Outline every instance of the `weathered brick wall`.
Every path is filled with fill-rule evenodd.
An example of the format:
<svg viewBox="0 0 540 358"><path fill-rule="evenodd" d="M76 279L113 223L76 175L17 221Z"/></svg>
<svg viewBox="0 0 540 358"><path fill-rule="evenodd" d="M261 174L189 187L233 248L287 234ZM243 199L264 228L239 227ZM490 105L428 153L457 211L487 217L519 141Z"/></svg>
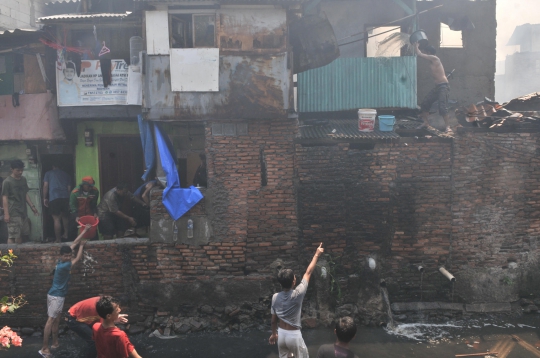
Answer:
<svg viewBox="0 0 540 358"><path fill-rule="evenodd" d="M372 256L378 264L377 279L387 278L394 299L412 298L417 294L421 276L411 268L411 264L422 264L433 268L445 264L449 254L451 217L450 213L451 179L451 142L434 139L428 140L404 139L400 142L376 144L374 150L350 150L347 144L327 147L303 147L297 144L299 187L299 217L303 242L322 241L334 261L339 260L335 270L345 276L353 274L363 276L368 275L367 258ZM439 283L438 276L431 280L425 279L425 289L431 286L432 298L441 298L442 293L436 289Z"/></svg>
<svg viewBox="0 0 540 358"><path fill-rule="evenodd" d="M269 299L275 288L273 262L278 258L294 267L304 266L321 240L330 258L330 273L341 290L341 300L336 299L336 289L329 294L327 283L315 281L310 287L306 309L314 316L333 299L339 312L362 312L380 307L372 298L379 295L378 281L386 279L391 301L439 301L451 301L453 287L437 270L443 265L457 277L454 300L468 302L508 302L518 298L520 291L539 294L537 272L540 205L538 153L539 133L488 133L477 131L461 133L452 141L435 138L404 138L392 143L380 143L370 150L350 149L348 144L322 147L293 145L294 125L287 121L249 123L249 137L213 137L207 128L209 185L205 199L187 214L208 216L213 226L213 237L205 244L153 243L144 239L89 243L87 250L93 260L75 268L66 306L97 293L126 297L130 311L143 317L154 312L190 312L208 304L204 311L221 310L227 305L238 305L248 317L266 318ZM0 272L0 285L10 294L25 293L30 302L13 317L39 324L45 316L45 298L52 278L49 274L57 259L58 245L22 245L14 248L18 258L11 274ZM378 263L374 272L366 266L369 256ZM261 167L267 166L267 184L262 182ZM426 267L423 279L417 269L417 264ZM164 215L156 204L153 215ZM153 193L154 202L161 194L157 191ZM517 269L509 268L509 262L515 263ZM379 322L374 318L364 322Z"/></svg>
<svg viewBox="0 0 540 358"><path fill-rule="evenodd" d="M517 299L519 290L529 289L535 281L528 273L533 271L538 257L539 209L538 187L540 172L537 165L538 133L495 133L477 132L462 132L453 142L433 138L421 140L402 138L400 143L377 144L373 150L350 150L347 144L325 147L297 147L299 220L303 244L324 241L329 253L340 260L335 268L343 278L343 287L347 287L347 275L354 274L368 278L367 257L373 257L379 264L375 273L376 279L386 279L392 301L437 300L452 300L452 286L437 270L444 265L458 278L454 299L471 302L496 302ZM515 261L520 269L508 270L508 261ZM421 278L417 265L425 266L426 272Z"/></svg>

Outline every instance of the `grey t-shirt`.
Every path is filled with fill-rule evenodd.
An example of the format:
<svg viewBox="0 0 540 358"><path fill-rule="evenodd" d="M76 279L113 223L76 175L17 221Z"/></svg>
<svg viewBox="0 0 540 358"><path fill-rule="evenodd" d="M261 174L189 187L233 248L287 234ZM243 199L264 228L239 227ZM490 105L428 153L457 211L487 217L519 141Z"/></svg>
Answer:
<svg viewBox="0 0 540 358"><path fill-rule="evenodd" d="M271 314L276 314L278 318L296 328L301 329L301 312L303 299L307 291L308 283L306 280L302 279L301 283L293 290L279 292L273 295L271 309Z"/></svg>

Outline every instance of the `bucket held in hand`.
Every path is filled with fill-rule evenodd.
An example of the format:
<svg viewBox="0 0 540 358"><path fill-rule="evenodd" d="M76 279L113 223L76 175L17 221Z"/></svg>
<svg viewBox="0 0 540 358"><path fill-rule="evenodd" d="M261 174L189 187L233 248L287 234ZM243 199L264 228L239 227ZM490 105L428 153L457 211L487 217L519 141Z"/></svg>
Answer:
<svg viewBox="0 0 540 358"><path fill-rule="evenodd" d="M97 217L91 216L82 216L81 218L80 216L78 223L80 226L79 231L79 235L83 231L86 225L91 225L90 229L85 233L83 234L83 238L86 239L90 239L94 237L95 237L99 220Z"/></svg>

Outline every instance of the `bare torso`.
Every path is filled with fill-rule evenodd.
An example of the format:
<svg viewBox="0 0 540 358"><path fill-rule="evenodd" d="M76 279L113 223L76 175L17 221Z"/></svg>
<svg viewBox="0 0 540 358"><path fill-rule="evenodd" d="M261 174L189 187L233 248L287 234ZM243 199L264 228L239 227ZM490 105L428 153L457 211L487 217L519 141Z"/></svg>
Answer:
<svg viewBox="0 0 540 358"><path fill-rule="evenodd" d="M435 56L429 56L431 74L433 79L434 79L435 84L448 83L448 80L446 76L444 68L439 58Z"/></svg>

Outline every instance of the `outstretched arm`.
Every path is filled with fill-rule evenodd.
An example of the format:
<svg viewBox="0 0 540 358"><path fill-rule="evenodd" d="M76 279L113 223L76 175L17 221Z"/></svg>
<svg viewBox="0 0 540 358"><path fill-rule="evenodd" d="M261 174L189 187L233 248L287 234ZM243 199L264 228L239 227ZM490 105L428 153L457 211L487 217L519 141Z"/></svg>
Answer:
<svg viewBox="0 0 540 358"><path fill-rule="evenodd" d="M310 277L315 267L319 257L324 252L324 248L322 248L322 241L319 246L316 251L316 252L303 277L303 280L306 280L306 282L309 282Z"/></svg>
<svg viewBox="0 0 540 358"><path fill-rule="evenodd" d="M70 247L73 251L78 244L82 241L83 236L91 227L90 223L89 225L88 223L79 235L70 246Z"/></svg>
<svg viewBox="0 0 540 358"><path fill-rule="evenodd" d="M143 358L137 353L136 349L134 349L129 353L129 357L132 358Z"/></svg>
<svg viewBox="0 0 540 358"><path fill-rule="evenodd" d="M83 252L84 247L86 243L86 240L84 240L80 243L79 248L77 255L71 262L72 262L72 266L74 265L82 258Z"/></svg>

